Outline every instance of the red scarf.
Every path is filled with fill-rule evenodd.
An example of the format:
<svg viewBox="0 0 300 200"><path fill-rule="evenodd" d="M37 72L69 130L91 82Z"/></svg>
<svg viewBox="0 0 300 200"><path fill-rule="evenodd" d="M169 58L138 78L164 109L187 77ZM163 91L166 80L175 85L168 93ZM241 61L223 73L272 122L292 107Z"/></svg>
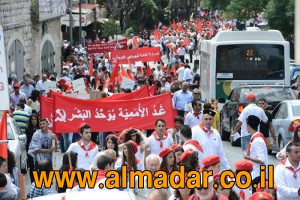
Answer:
<svg viewBox="0 0 300 200"><path fill-rule="evenodd" d="M296 170L291 166L285 168L287 168L287 169L293 172L293 177L296 178L297 178L297 172L300 171L300 168ZM286 163L286 159L288 158L283 159L285 160L280 161L279 165L280 164L285 165Z"/></svg>
<svg viewBox="0 0 300 200"><path fill-rule="evenodd" d="M164 134L162 138L158 138L156 131L155 130L152 134L154 137L154 139L160 142L160 148L163 148L163 145L162 140L165 140L168 136L168 132L166 131L165 130Z"/></svg>
<svg viewBox="0 0 300 200"><path fill-rule="evenodd" d="M97 146L94 142L90 141L89 149L86 149L85 146L81 140L80 141L79 139L78 144L85 152L85 157L89 157L88 152L89 151L97 147Z"/></svg>
<svg viewBox="0 0 300 200"><path fill-rule="evenodd" d="M193 112L193 115L196 117L198 118L196 119L200 119L200 116L201 112L197 113Z"/></svg>
<svg viewBox="0 0 300 200"><path fill-rule="evenodd" d="M202 147L197 140L190 140L185 143L186 145L191 144L192 145L199 150L199 151L203 153L204 152Z"/></svg>
<svg viewBox="0 0 300 200"><path fill-rule="evenodd" d="M211 127L211 130L209 130L202 124L204 123L200 123L199 125L202 130L206 133L211 134L213 133L213 129Z"/></svg>
<svg viewBox="0 0 300 200"><path fill-rule="evenodd" d="M256 133L254 137L251 137L250 142L248 145L247 151L250 152L251 147L251 143L255 140L254 139L261 137L264 141L266 145L266 140L263 134L259 132L260 133Z"/></svg>
<svg viewBox="0 0 300 200"><path fill-rule="evenodd" d="M103 170L99 169L98 172L97 178L96 181L97 179L96 183L97 182L107 177L105 176L106 172Z"/></svg>

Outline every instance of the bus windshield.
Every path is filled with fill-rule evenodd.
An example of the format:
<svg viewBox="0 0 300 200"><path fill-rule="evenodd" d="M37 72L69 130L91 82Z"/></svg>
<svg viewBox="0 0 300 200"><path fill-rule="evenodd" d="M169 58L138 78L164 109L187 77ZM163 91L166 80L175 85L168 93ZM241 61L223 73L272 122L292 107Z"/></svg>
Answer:
<svg viewBox="0 0 300 200"><path fill-rule="evenodd" d="M221 73L225 77L230 77L234 80L281 80L285 78L284 69L284 46L276 44L235 44L233 45L221 45L217 46L216 63L216 77L221 78Z"/></svg>

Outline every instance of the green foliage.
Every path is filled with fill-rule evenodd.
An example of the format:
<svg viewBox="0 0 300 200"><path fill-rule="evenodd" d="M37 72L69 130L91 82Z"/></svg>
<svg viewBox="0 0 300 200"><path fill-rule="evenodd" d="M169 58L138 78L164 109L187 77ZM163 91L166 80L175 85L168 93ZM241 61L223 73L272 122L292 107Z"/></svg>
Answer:
<svg viewBox="0 0 300 200"><path fill-rule="evenodd" d="M115 20L111 19L110 19L102 25L102 29L103 37L104 37L108 38L106 37L112 36L116 34L117 35L121 33L121 30L119 25Z"/></svg>
<svg viewBox="0 0 300 200"><path fill-rule="evenodd" d="M130 28L127 28L123 35L125 37L129 37L130 35L130 33L134 33L135 32L133 28L132 27L128 27Z"/></svg>
<svg viewBox="0 0 300 200"><path fill-rule="evenodd" d="M253 17L256 17L257 13L264 11L266 5L269 0L262 0L258 1L248 0L230 0L230 3L227 8L227 15L239 19L237 20L243 21Z"/></svg>
<svg viewBox="0 0 300 200"><path fill-rule="evenodd" d="M272 29L276 29L281 31L284 37L288 37L286 36L291 35L294 33L294 7L295 1L293 0L270 0L266 8L266 17L268 21L268 27Z"/></svg>
<svg viewBox="0 0 300 200"><path fill-rule="evenodd" d="M203 2L204 4L204 8L209 8L213 10L219 9L221 10L225 10L228 5L229 5L231 0L207 0Z"/></svg>

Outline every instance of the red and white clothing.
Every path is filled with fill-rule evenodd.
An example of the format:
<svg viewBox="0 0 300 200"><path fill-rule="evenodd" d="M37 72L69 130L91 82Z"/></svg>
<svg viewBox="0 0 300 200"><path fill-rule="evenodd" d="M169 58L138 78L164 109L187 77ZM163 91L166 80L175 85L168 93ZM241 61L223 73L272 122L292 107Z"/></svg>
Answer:
<svg viewBox="0 0 300 200"><path fill-rule="evenodd" d="M253 134L250 140L250 142L248 146L248 149L250 153L250 157L258 159L261 161L265 162L264 163L263 165L268 165L268 152L265 140L263 134L259 132ZM251 173L252 179L253 179L260 176L260 164L253 162L253 170Z"/></svg>
<svg viewBox="0 0 300 200"><path fill-rule="evenodd" d="M244 189L242 189L238 188L235 184L232 188L233 191L237 194L240 199L241 200L247 200L252 194L251 187Z"/></svg>
<svg viewBox="0 0 300 200"><path fill-rule="evenodd" d="M300 162L299 162L297 167L293 168L288 158L279 163L276 167L275 169L274 176L275 183L277 187L277 195L278 199L291 200L293 200L300 199L298 192L298 191L300 187Z"/></svg>
<svg viewBox="0 0 300 200"><path fill-rule="evenodd" d="M144 159L144 155L145 151L141 152L141 144L140 144L136 147L138 147L138 150L136 154L134 155L141 161L145 160ZM140 169L138 170L142 170L143 172L144 168L144 162L138 162L140 163L136 166Z"/></svg>
<svg viewBox="0 0 300 200"><path fill-rule="evenodd" d="M189 149L193 149L193 150L198 152L198 162L200 167L204 166L203 165L202 161L204 157L203 149L202 147L197 140L189 140L185 142L182 147L183 147L184 151L188 150Z"/></svg>
<svg viewBox="0 0 300 200"><path fill-rule="evenodd" d="M202 112L198 113L195 113L192 109L192 111L186 114L184 122L184 125L188 125L191 129L192 128L197 125L199 125L202 121L202 116L203 116Z"/></svg>
<svg viewBox="0 0 300 200"><path fill-rule="evenodd" d="M166 131L165 130L164 135L160 140L157 136L155 131L150 137L148 137L149 142L149 146L147 150L150 151L151 154L154 154L159 155L160 152L163 148L172 146L173 142L173 139L171 134Z"/></svg>
<svg viewBox="0 0 300 200"><path fill-rule="evenodd" d="M230 169L230 167L227 159L224 153L222 141L219 132L215 129L211 127L210 131L205 128L202 123L197 126L192 127L192 138L193 140L197 140L202 147L204 152L204 157L208 156L209 155L219 155L221 164L222 166L225 170Z"/></svg>
<svg viewBox="0 0 300 200"><path fill-rule="evenodd" d="M85 146L83 142L80 139L79 141L71 144L68 149L67 152L71 152L69 151L76 152L78 155L78 162L77 166L78 168L82 168L86 170L88 170L94 159L94 158L99 151L98 146L93 142L91 140L89 144Z"/></svg>

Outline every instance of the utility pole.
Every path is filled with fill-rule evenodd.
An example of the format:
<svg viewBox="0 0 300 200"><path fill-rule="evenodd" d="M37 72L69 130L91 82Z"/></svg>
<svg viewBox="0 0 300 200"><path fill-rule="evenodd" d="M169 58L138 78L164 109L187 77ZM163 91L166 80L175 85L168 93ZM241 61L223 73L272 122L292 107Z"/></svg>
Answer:
<svg viewBox="0 0 300 200"><path fill-rule="evenodd" d="M80 0L78 1L79 7L79 45L82 45L82 30L81 15L81 8L82 0Z"/></svg>
<svg viewBox="0 0 300 200"><path fill-rule="evenodd" d="M294 50L295 64L296 66L300 66L300 1L298 0L296 0L295 3L295 31L295 52Z"/></svg>
<svg viewBox="0 0 300 200"><path fill-rule="evenodd" d="M72 11L72 7L73 1L71 0L69 0L69 25L70 41L70 45L72 48L73 44L73 24Z"/></svg>

